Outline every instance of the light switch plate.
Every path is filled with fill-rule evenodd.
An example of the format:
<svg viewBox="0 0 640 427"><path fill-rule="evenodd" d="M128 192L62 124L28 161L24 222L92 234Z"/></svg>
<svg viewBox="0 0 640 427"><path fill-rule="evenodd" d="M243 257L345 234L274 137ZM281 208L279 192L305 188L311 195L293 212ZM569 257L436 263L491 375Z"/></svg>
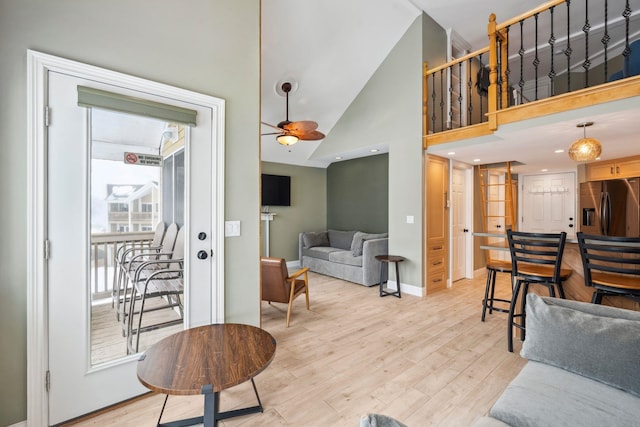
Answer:
<svg viewBox="0 0 640 427"><path fill-rule="evenodd" d="M240 221L225 221L225 236L228 237L233 237L240 236L241 232Z"/></svg>
<svg viewBox="0 0 640 427"><path fill-rule="evenodd" d="M413 224L414 222L414 216L407 216L406 219L406 223L409 224Z"/></svg>

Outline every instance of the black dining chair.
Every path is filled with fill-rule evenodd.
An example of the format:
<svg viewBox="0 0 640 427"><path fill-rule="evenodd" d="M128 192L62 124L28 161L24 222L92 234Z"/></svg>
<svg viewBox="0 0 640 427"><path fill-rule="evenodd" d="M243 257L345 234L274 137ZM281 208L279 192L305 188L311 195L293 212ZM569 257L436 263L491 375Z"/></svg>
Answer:
<svg viewBox="0 0 640 427"><path fill-rule="evenodd" d="M579 248L583 265L585 285L594 288L592 303L601 304L604 296L623 296L640 302L640 237L621 237L588 235L578 231L577 235Z"/></svg>
<svg viewBox="0 0 640 427"><path fill-rule="evenodd" d="M562 282L570 277L572 273L571 268L562 268L562 259L566 238L566 232L554 233L536 233L507 230L507 235L512 263L512 276L515 283L513 294L510 304L508 319L508 351L513 353L513 327L521 330L521 340L525 340L525 311L526 297L531 283L547 287L550 297L555 297L556 287L560 298L565 298ZM521 291L520 306L520 312L516 314L516 307Z"/></svg>

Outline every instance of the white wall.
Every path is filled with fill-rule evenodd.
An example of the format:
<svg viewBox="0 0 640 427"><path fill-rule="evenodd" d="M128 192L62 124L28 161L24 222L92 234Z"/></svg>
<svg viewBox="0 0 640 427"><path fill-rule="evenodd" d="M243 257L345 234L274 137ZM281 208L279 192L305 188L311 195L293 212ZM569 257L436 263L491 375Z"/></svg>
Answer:
<svg viewBox="0 0 640 427"><path fill-rule="evenodd" d="M225 311L228 321L259 324L259 153L260 33L259 0L228 1L222 0L192 0L188 2L165 0L120 0L98 1L74 0L1 0L0 6L0 142L3 151L0 160L0 259L0 299L3 303L0 312L0 425L10 425L25 420L27 403L26 378L26 163L26 50L32 49L226 99L226 218L242 222L242 236L226 239Z"/></svg>

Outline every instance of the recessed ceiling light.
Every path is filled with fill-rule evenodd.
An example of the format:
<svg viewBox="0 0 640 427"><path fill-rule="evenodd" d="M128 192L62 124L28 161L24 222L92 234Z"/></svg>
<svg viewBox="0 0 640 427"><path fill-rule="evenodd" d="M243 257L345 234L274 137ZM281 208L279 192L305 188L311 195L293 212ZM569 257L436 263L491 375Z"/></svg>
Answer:
<svg viewBox="0 0 640 427"><path fill-rule="evenodd" d="M541 169L542 172L546 172L549 170L547 169Z"/></svg>
<svg viewBox="0 0 640 427"><path fill-rule="evenodd" d="M374 153L380 151L377 149L371 149L370 152Z"/></svg>
<svg viewBox="0 0 640 427"><path fill-rule="evenodd" d="M340 156L336 156L335 158L336 160L340 160L343 158Z"/></svg>
<svg viewBox="0 0 640 427"><path fill-rule="evenodd" d="M481 159L473 159L473 162L480 162Z"/></svg>
<svg viewBox="0 0 640 427"><path fill-rule="evenodd" d="M564 149L558 149L553 152L557 153L563 153L564 151Z"/></svg>
<svg viewBox="0 0 640 427"><path fill-rule="evenodd" d="M446 154L451 155L455 155L456 153L452 151L453 152L449 152Z"/></svg>

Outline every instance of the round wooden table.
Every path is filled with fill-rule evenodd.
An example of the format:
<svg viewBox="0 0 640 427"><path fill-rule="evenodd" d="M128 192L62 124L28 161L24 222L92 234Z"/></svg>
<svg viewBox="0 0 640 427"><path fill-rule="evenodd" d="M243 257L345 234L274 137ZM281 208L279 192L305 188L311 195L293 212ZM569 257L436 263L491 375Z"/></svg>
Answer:
<svg viewBox="0 0 640 427"><path fill-rule="evenodd" d="M276 341L268 332L254 326L239 324L214 324L185 330L165 338L152 346L140 357L137 368L137 375L140 382L150 390L169 395L187 395L204 394L205 405L203 416L163 424L159 423L164 410L163 406L157 426L168 426L172 427L202 424L206 427L216 426L218 420L262 411L262 407L253 378L270 364L275 355ZM224 412L218 412L219 392L249 380L251 380L258 402L257 406Z"/></svg>

